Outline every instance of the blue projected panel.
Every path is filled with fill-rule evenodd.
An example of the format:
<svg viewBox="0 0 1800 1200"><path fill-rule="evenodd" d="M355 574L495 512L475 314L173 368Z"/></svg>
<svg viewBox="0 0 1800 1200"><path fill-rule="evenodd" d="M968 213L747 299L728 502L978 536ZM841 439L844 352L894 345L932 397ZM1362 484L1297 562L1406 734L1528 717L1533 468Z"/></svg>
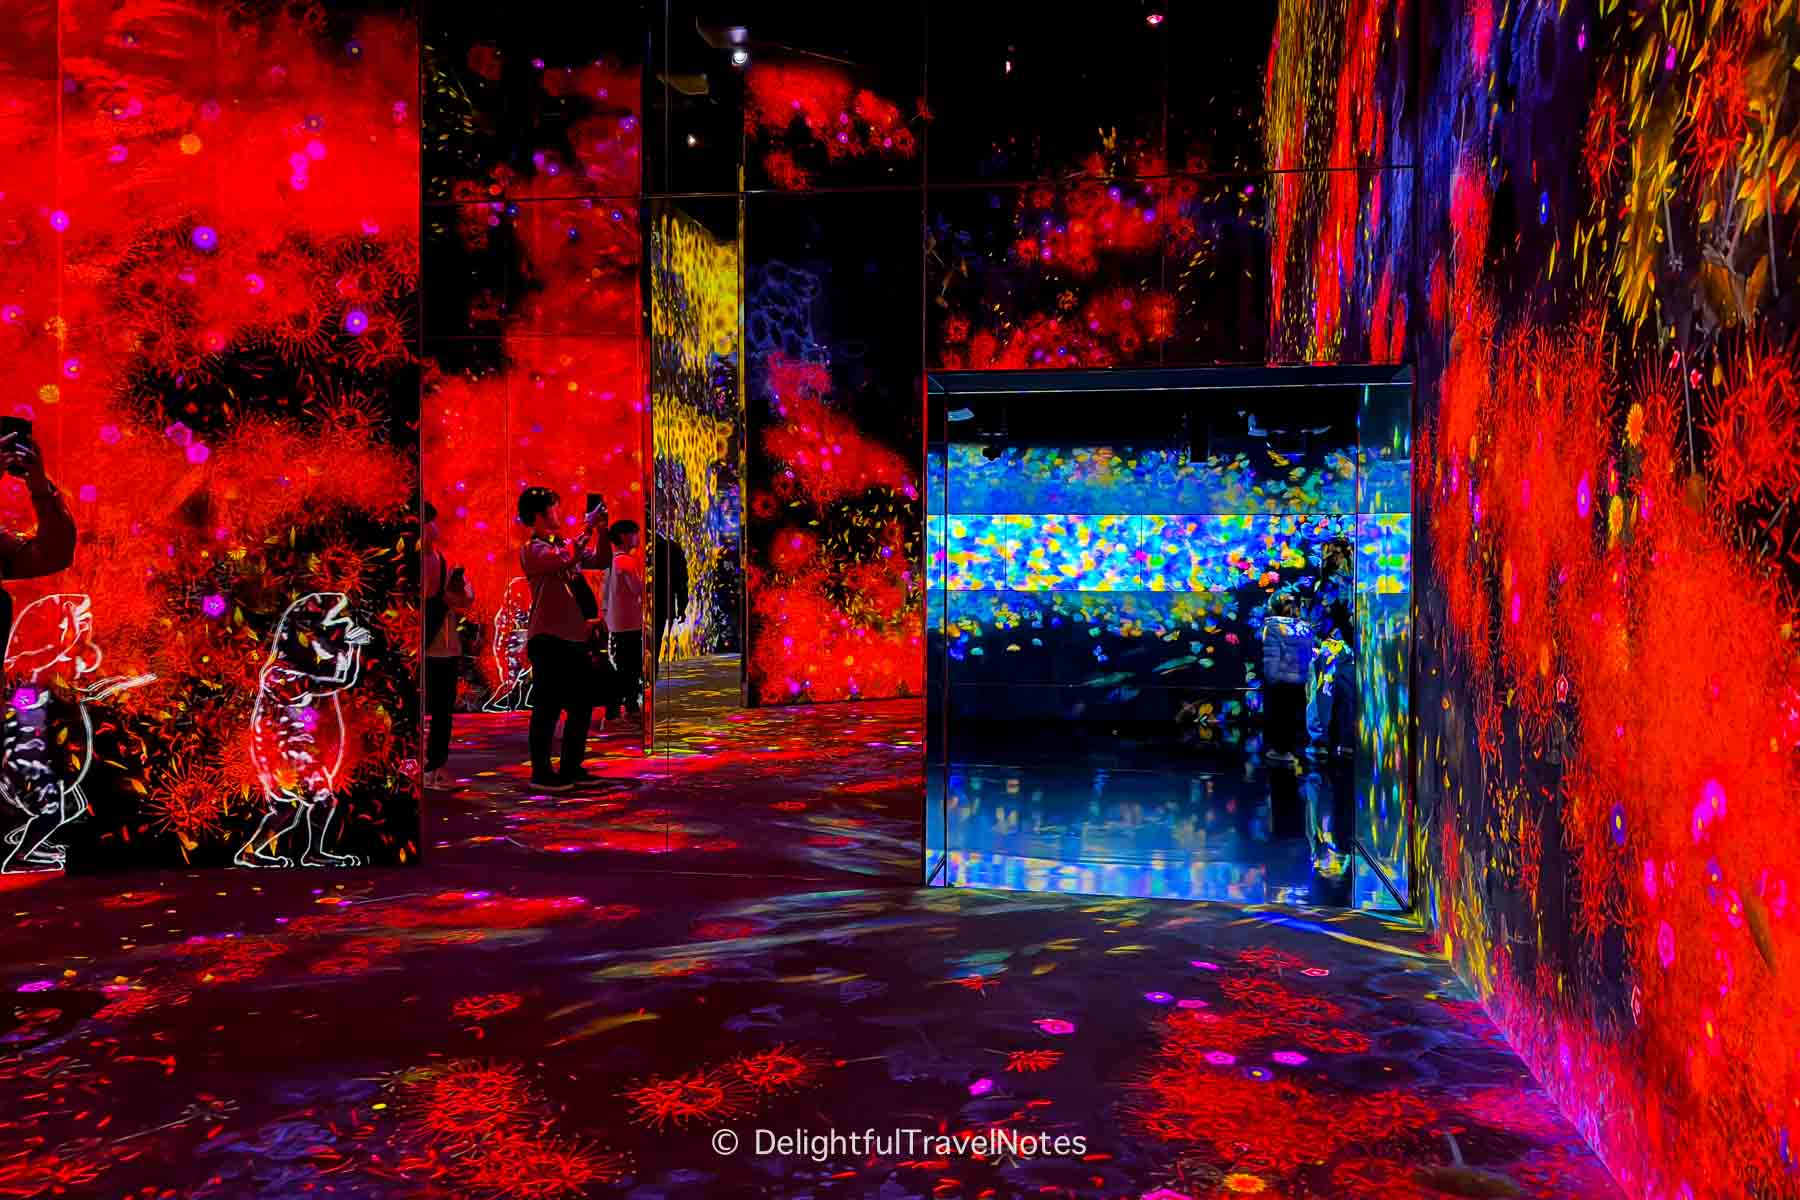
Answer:
<svg viewBox="0 0 1800 1200"><path fill-rule="evenodd" d="M1194 460L1187 451L1122 447L999 447L957 443L949 445L947 503L950 511L1147 514L1170 511L1217 514L1355 511L1358 462L1344 449L1292 454L1260 448Z"/></svg>
<svg viewBox="0 0 1800 1200"><path fill-rule="evenodd" d="M1043 389L959 395L942 431L958 439L930 446L927 586L931 591L932 736L945 797L932 865L947 883L1318 903L1320 887L1366 908L1392 908L1410 894L1407 770L1412 568L1410 386L1381 384L1317 396L1291 390L1217 388L1200 397L1137 393L1078 400ZM1315 652L1307 668L1299 770L1264 769L1273 722L1264 709L1263 628L1279 595L1313 631ZM1274 812L1304 812L1305 838L1256 826ZM1115 442L1055 441L1085 428L1113 433ZM1380 870L1351 867L1354 840ZM1298 865L1280 859L1298 846Z"/></svg>

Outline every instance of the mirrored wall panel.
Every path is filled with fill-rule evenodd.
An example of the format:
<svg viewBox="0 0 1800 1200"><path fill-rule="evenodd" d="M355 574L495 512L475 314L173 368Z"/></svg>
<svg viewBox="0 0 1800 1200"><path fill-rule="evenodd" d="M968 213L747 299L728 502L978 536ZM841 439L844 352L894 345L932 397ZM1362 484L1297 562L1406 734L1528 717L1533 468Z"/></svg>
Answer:
<svg viewBox="0 0 1800 1200"><path fill-rule="evenodd" d="M932 374L928 462L929 770L935 803L926 866L935 883L1404 909L1408 888L1405 735L1410 590L1409 377L1393 369L1241 369Z"/></svg>

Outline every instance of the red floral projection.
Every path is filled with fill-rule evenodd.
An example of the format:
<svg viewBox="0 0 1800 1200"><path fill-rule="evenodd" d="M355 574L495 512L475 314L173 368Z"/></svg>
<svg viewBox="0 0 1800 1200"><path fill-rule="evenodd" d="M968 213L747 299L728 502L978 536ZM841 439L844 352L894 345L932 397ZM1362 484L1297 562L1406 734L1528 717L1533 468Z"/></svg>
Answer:
<svg viewBox="0 0 1800 1200"><path fill-rule="evenodd" d="M1586 6L1501 21L1492 5L1466 3L1434 18L1435 78L1424 144L1444 147L1429 167L1422 209L1433 242L1419 494L1429 538L1423 579L1421 824L1433 916L1454 959L1513 1043L1632 1194L1664 1198L1795 1194L1800 1102L1799 994L1789 966L1800 949L1787 840L1800 823L1800 670L1795 641L1800 553L1800 409L1791 289L1797 110L1787 68L1797 48L1794 4L1661 6L1597 16ZM1489 109L1485 90L1522 54L1546 68L1516 99ZM1478 118L1458 124L1454 112L1466 93Z"/></svg>
<svg viewBox="0 0 1800 1200"><path fill-rule="evenodd" d="M1273 174L1268 178L1269 300L1269 359L1273 362L1399 362L1406 352L1408 251L1411 232L1411 170L1390 168L1412 162L1414 138L1407 110L1411 57L1411 12L1407 0L1288 0L1280 5L1265 80L1265 148Z"/></svg>
<svg viewBox="0 0 1800 1200"><path fill-rule="evenodd" d="M540 144L529 144L530 174L499 161L475 177L434 177L433 185L455 197L456 206L429 208L427 221L456 252L478 261L501 260L493 286L466 286L456 293L464 328L476 331L483 353L466 357L460 344L428 342L425 414L421 436L426 498L437 506L446 556L464 567L477 599L470 618L483 626L487 642L475 661L484 694L469 697L475 705L505 690L504 623L495 625L520 572L516 500L526 486L547 485L563 496L563 518L573 534L592 492L604 496L610 518L645 522L644 459L648 435L646 354L640 327L639 265L642 257L638 179L642 100L639 68L607 59L568 67L533 65L537 96L579 107L566 128L536 133ZM466 54L466 67L482 79L500 78L500 51L481 42Z"/></svg>
<svg viewBox="0 0 1800 1200"><path fill-rule="evenodd" d="M923 688L922 581L914 567L919 531L918 465L863 431L850 416L829 407L830 371L824 365L791 361L776 353L763 366L771 399L768 424L760 431L761 448L774 473L771 488L752 494L750 519L766 527L766 553L746 573L753 625L748 673L757 697L766 704L918 695Z"/></svg>
<svg viewBox="0 0 1800 1200"><path fill-rule="evenodd" d="M915 155L917 141L900 106L867 88L858 86L844 67L803 61L755 62L745 71L744 125L747 136L769 143L762 151L762 166L771 184L782 190L805 190L815 183L816 169L805 165L822 151L827 164L853 158L908 160Z"/></svg>
<svg viewBox="0 0 1800 1200"><path fill-rule="evenodd" d="M61 831L75 862L223 862L240 846L264 807L262 766L252 756L250 727L279 617L305 593L341 593L353 622L369 630L358 681L340 692L344 756L335 787L348 804L343 840L364 856L392 862L416 855L417 815L410 778L415 616L404 535L415 487L418 127L416 33L403 17L341 18L322 6L62 2L11 4L0 71L0 383L7 415L26 418L73 512L80 542L69 570L12 586L21 621L11 647L12 668L44 679L92 722L85 774L64 772L65 804L78 785L93 813ZM80 618L92 652L59 658L27 606L49 594L89 598ZM23 532L33 523L24 488L0 483L0 527ZM78 689L102 675L113 690Z"/></svg>

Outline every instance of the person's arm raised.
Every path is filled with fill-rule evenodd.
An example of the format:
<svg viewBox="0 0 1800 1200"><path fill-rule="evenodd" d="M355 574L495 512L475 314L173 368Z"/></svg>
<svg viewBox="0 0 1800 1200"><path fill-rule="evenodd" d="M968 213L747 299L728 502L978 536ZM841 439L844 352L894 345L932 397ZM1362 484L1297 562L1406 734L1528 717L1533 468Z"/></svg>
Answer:
<svg viewBox="0 0 1800 1200"><path fill-rule="evenodd" d="M12 435L8 435L0 449L9 464L23 467L22 477L28 489L38 526L30 537L8 537L0 546L0 566L6 578L29 579L53 574L69 567L73 560L77 537L73 517L59 490L48 478L36 447L28 444L15 450L12 445Z"/></svg>

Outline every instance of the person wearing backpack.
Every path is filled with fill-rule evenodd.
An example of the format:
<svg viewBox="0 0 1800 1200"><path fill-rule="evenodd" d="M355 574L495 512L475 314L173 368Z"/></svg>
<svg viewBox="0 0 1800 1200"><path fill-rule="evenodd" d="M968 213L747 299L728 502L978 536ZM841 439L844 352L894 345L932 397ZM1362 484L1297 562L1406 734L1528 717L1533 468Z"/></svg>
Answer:
<svg viewBox="0 0 1800 1200"><path fill-rule="evenodd" d="M560 792L593 779L583 766L592 713L601 690L589 648L600 614L596 596L581 571L599 566L602 555L593 543L607 516L603 506L591 512L573 542L561 538L560 496L549 488L534 485L520 494L517 517L532 533L521 551L521 566L532 596L526 650L532 669L532 714L528 731L533 789ZM550 753L559 719L563 727L560 759L553 768Z"/></svg>
<svg viewBox="0 0 1800 1200"><path fill-rule="evenodd" d="M1270 599L1269 614L1262 625L1264 659L1263 684L1264 739L1267 759L1293 768L1299 762L1296 753L1303 745L1305 729L1306 682L1312 669L1315 650L1313 632L1308 623L1296 615L1297 604L1291 594L1283 591Z"/></svg>
<svg viewBox="0 0 1800 1200"><path fill-rule="evenodd" d="M424 782L427 789L448 787L450 781L445 771L451 742L454 707L463 649L459 616L469 610L475 597L461 567L452 569L438 548L437 511L431 502L423 504L421 531L421 575L424 594L425 696L428 724Z"/></svg>

